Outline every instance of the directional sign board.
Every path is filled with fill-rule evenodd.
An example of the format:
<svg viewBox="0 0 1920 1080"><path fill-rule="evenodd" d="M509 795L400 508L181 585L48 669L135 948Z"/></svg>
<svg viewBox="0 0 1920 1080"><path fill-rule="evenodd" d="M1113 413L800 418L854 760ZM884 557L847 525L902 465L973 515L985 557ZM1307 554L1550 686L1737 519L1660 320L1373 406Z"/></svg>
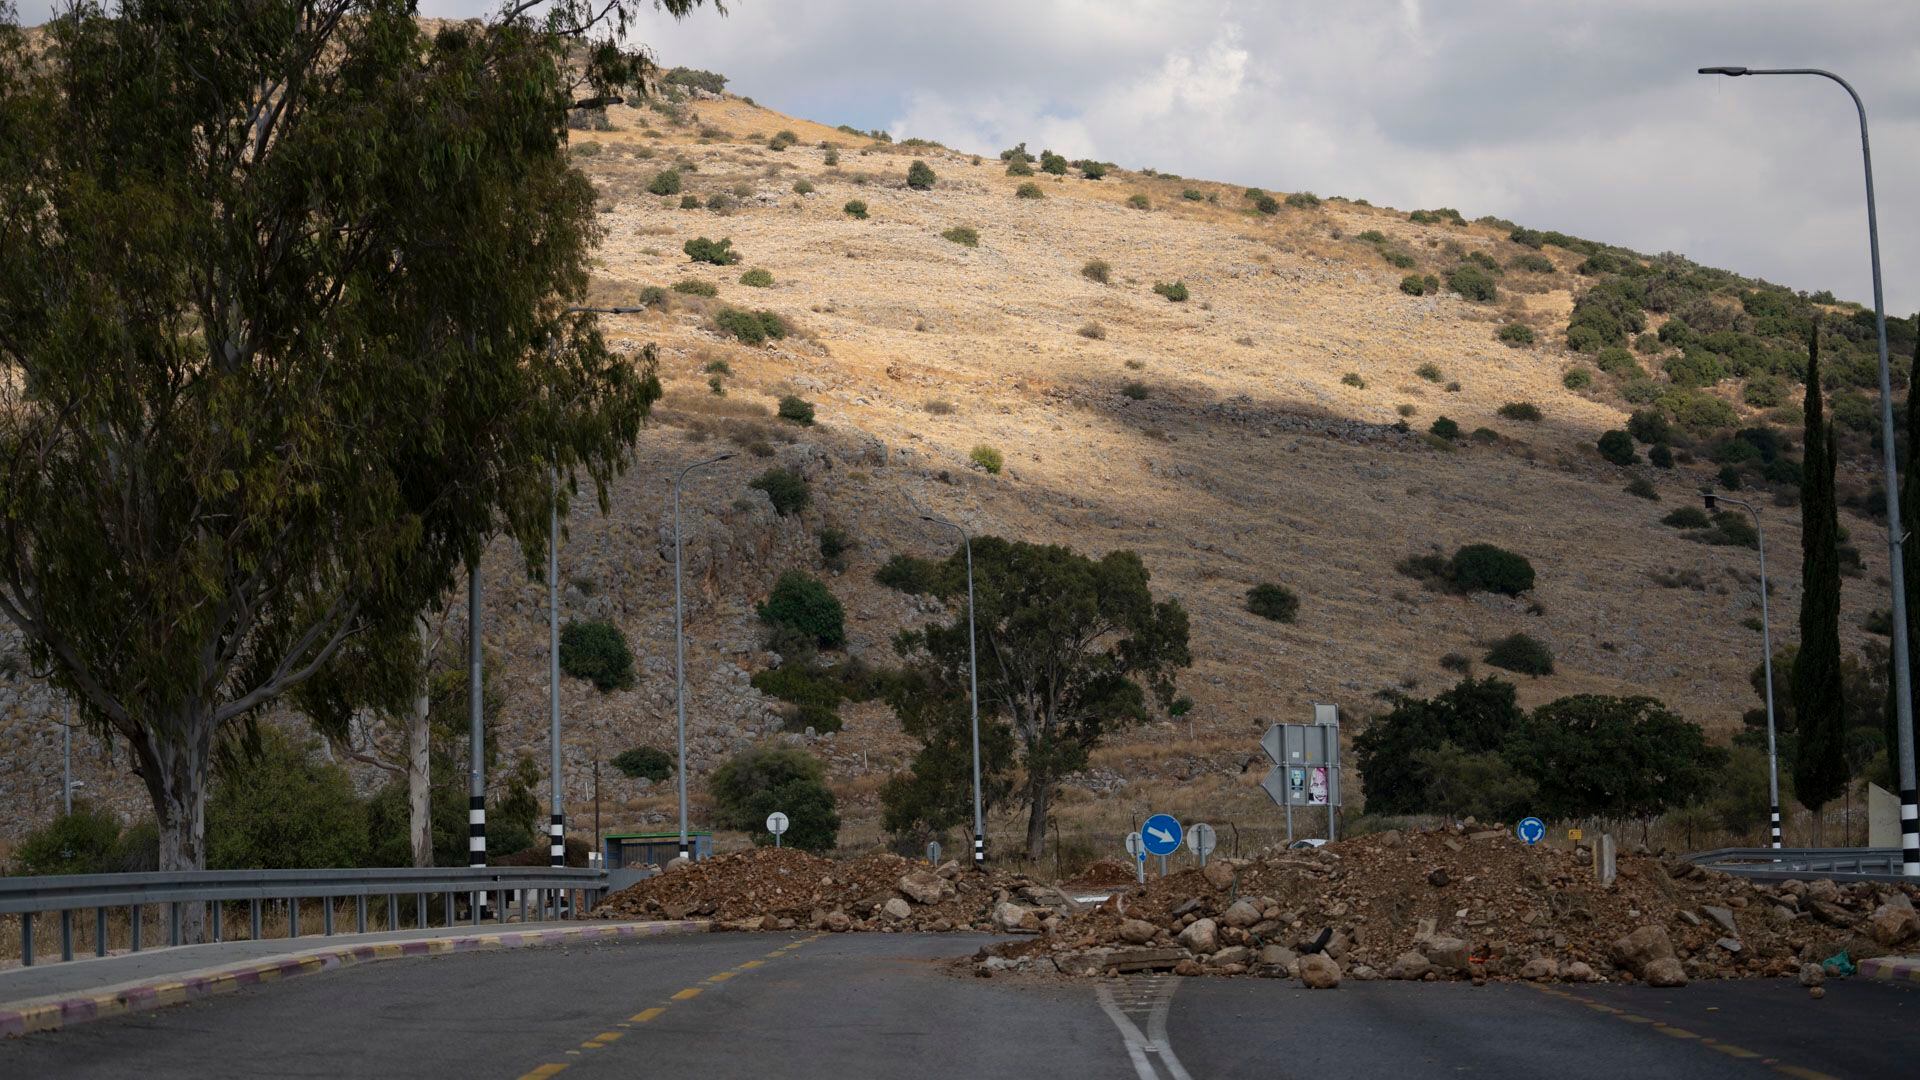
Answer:
<svg viewBox="0 0 1920 1080"><path fill-rule="evenodd" d="M1146 820L1141 829L1141 834L1145 850L1151 854L1161 856L1170 855L1179 849L1185 831L1175 817L1164 814L1156 814Z"/></svg>
<svg viewBox="0 0 1920 1080"><path fill-rule="evenodd" d="M1203 822L1194 824L1187 834L1187 845L1196 854L1203 865L1216 846L1216 833L1214 828L1209 824Z"/></svg>
<svg viewBox="0 0 1920 1080"><path fill-rule="evenodd" d="M1520 839L1529 845L1537 844L1545 835L1546 829L1543 821L1537 817L1529 816L1521 820L1516 827L1516 832Z"/></svg>

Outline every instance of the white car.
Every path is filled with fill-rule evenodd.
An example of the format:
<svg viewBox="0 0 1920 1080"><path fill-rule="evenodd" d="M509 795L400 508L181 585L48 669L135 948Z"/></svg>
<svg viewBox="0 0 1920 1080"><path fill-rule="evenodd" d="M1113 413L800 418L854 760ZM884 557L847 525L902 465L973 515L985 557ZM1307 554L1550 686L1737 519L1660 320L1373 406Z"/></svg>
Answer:
<svg viewBox="0 0 1920 1080"><path fill-rule="evenodd" d="M1288 850L1301 850L1317 848L1323 846L1328 841L1320 838L1302 838L1288 843Z"/></svg>

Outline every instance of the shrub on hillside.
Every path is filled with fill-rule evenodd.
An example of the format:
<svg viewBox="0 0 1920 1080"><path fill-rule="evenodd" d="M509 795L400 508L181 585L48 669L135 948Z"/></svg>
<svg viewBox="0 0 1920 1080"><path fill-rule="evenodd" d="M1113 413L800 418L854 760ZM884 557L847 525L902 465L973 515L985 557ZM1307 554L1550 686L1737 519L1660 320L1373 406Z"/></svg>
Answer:
<svg viewBox="0 0 1920 1080"><path fill-rule="evenodd" d="M716 825L750 833L758 846L773 846L774 838L764 830L767 817L777 811L786 814L790 824L781 841L784 845L812 852L831 851L836 845L840 822L835 796L826 782L824 766L819 759L797 748L765 745L743 751L716 768L708 783Z"/></svg>
<svg viewBox="0 0 1920 1080"><path fill-rule="evenodd" d="M1508 262L1508 268L1528 272L1545 274L1555 272L1556 268L1551 259L1541 254L1529 252L1518 256Z"/></svg>
<svg viewBox="0 0 1920 1080"><path fill-rule="evenodd" d="M715 329L734 338L747 345L759 345L769 340L777 340L785 337L788 331L784 320L776 313L769 311L750 311L728 307L723 307L714 312L711 318Z"/></svg>
<svg viewBox="0 0 1920 1080"><path fill-rule="evenodd" d="M742 256L731 250L730 237L715 241L702 237L687 241L682 250L694 261L723 266L735 264L742 260Z"/></svg>
<svg viewBox="0 0 1920 1080"><path fill-rule="evenodd" d="M782 419L803 426L811 426L814 422L815 414L814 405L795 395L786 395L781 398L778 404L777 415Z"/></svg>
<svg viewBox="0 0 1920 1080"><path fill-rule="evenodd" d="M1100 323L1091 321L1082 325L1077 332L1080 336L1093 340L1105 340L1107 336L1106 330Z"/></svg>
<svg viewBox="0 0 1920 1080"><path fill-rule="evenodd" d="M1407 274L1401 281L1399 287L1402 292L1414 296L1421 296L1431 291L1428 287L1426 278L1418 274Z"/></svg>
<svg viewBox="0 0 1920 1080"><path fill-rule="evenodd" d="M1651 501L1660 501L1660 495L1652 483L1644 477L1635 477L1628 484L1624 490L1628 494Z"/></svg>
<svg viewBox="0 0 1920 1080"><path fill-rule="evenodd" d="M1257 585L1247 591L1245 600L1247 610L1256 615L1272 621L1288 623L1294 622L1299 604L1298 596L1285 586L1270 582Z"/></svg>
<svg viewBox="0 0 1920 1080"><path fill-rule="evenodd" d="M810 489L805 477L797 472L781 468L773 468L751 481L748 486L766 493L773 507L780 516L789 516L802 510L810 503Z"/></svg>
<svg viewBox="0 0 1920 1080"><path fill-rule="evenodd" d="M1041 199L1046 196L1039 184L1029 181L1019 185L1016 191L1016 197L1023 199Z"/></svg>
<svg viewBox="0 0 1920 1080"><path fill-rule="evenodd" d="M1397 249L1382 247L1379 252L1383 259L1391 266L1401 269L1412 269L1416 264L1416 260L1410 253Z"/></svg>
<svg viewBox="0 0 1920 1080"><path fill-rule="evenodd" d="M857 220L866 220L869 216L867 204L860 200L849 200L843 207L843 211L849 216Z"/></svg>
<svg viewBox="0 0 1920 1080"><path fill-rule="evenodd" d="M1670 443L1672 435L1671 427L1664 413L1656 409L1635 410L1630 416L1627 426L1628 433L1641 443L1652 444Z"/></svg>
<svg viewBox="0 0 1920 1080"><path fill-rule="evenodd" d="M317 743L308 736L296 736L269 725L262 725L257 749L217 775L206 808L206 860L208 869L291 869L363 866L370 850L367 809L345 769L317 753Z"/></svg>
<svg viewBox="0 0 1920 1080"><path fill-rule="evenodd" d="M1645 377L1646 373L1636 358L1627 349L1616 346L1610 346L1599 351L1595 358L1595 364L1601 370L1617 378L1625 379Z"/></svg>
<svg viewBox="0 0 1920 1080"><path fill-rule="evenodd" d="M744 272L738 280L740 284L752 287L766 288L774 285L774 278L771 272L762 268L755 268Z"/></svg>
<svg viewBox="0 0 1920 1080"><path fill-rule="evenodd" d="M105 873L115 870L116 855L120 850L122 830L118 820L111 812L95 808L83 800L76 800L72 812L55 816L52 821L29 832L12 852L15 872L32 876Z"/></svg>
<svg viewBox="0 0 1920 1080"><path fill-rule="evenodd" d="M906 182L908 187L915 190L928 190L933 187L937 179L936 175L929 165L923 160L916 159L911 164L907 173Z"/></svg>
<svg viewBox="0 0 1920 1080"><path fill-rule="evenodd" d="M780 576L767 600L756 608L757 615L777 633L786 631L821 648L837 648L845 643L844 609L824 583L800 571L790 569Z"/></svg>
<svg viewBox="0 0 1920 1080"><path fill-rule="evenodd" d="M679 208L684 210L699 209L702 205L701 201L698 196L691 194L683 195L679 203Z"/></svg>
<svg viewBox="0 0 1920 1080"><path fill-rule="evenodd" d="M1034 176L1034 170L1025 158L1009 160L1005 171L1007 176L1022 177Z"/></svg>
<svg viewBox="0 0 1920 1080"><path fill-rule="evenodd" d="M1632 438L1625 430L1610 430L1598 438L1596 446L1599 452L1604 459L1616 465L1625 466L1633 464L1639 459Z"/></svg>
<svg viewBox="0 0 1920 1080"><path fill-rule="evenodd" d="M592 682L602 692L631 687L634 681L633 658L623 633L609 621L570 621L563 626L560 635L560 667L567 675Z"/></svg>
<svg viewBox="0 0 1920 1080"><path fill-rule="evenodd" d="M1428 382L1438 383L1444 381L1444 373L1435 363L1427 362L1418 366L1415 370L1416 376Z"/></svg>
<svg viewBox="0 0 1920 1080"><path fill-rule="evenodd" d="M1542 412L1537 406L1529 402L1510 402L1502 405L1497 411L1498 415L1507 419L1524 422L1539 422L1542 418Z"/></svg>
<svg viewBox="0 0 1920 1080"><path fill-rule="evenodd" d="M1583 367L1576 367L1566 372L1563 377L1563 384L1568 390L1577 391L1584 390L1592 386L1593 380L1592 372L1588 369Z"/></svg>
<svg viewBox="0 0 1920 1080"><path fill-rule="evenodd" d="M675 766L674 758L662 750L648 745L629 749L615 756L609 763L628 778L644 778L656 783L664 780L673 773Z"/></svg>
<svg viewBox="0 0 1920 1080"><path fill-rule="evenodd" d="M1442 416L1435 419L1429 429L1430 433L1439 438L1450 442L1458 439L1461 435L1461 430L1457 422L1449 418Z"/></svg>
<svg viewBox="0 0 1920 1080"><path fill-rule="evenodd" d="M1321 199L1309 190L1290 194L1286 197L1285 202L1287 206L1298 209L1308 209L1318 207L1321 203Z"/></svg>
<svg viewBox="0 0 1920 1080"><path fill-rule="evenodd" d="M1256 193L1251 196L1251 200L1256 211L1264 215L1276 214L1280 206L1279 201L1266 193Z"/></svg>
<svg viewBox="0 0 1920 1080"><path fill-rule="evenodd" d="M1064 157L1049 150L1043 150L1040 157L1042 171L1051 175L1062 176L1069 170L1069 163Z"/></svg>
<svg viewBox="0 0 1920 1080"><path fill-rule="evenodd" d="M1674 465L1674 454L1669 446L1663 443L1653 445L1648 452L1649 463L1658 468L1665 469L1671 469Z"/></svg>
<svg viewBox="0 0 1920 1080"><path fill-rule="evenodd" d="M1111 266L1105 261L1100 259L1091 259L1084 264L1081 270L1082 276L1090 280L1103 284L1110 283Z"/></svg>
<svg viewBox="0 0 1920 1080"><path fill-rule="evenodd" d="M798 180L793 184L791 189L795 194L802 195L807 195L811 194L816 190L814 184L808 180L803 178Z"/></svg>
<svg viewBox="0 0 1920 1080"><path fill-rule="evenodd" d="M941 236L948 241L968 247L977 247L979 243L979 236L976 230L968 226L955 226L943 232Z"/></svg>
<svg viewBox="0 0 1920 1080"><path fill-rule="evenodd" d="M711 298L717 296L718 290L714 284L700 279L683 279L672 286L673 291L686 295L694 295Z"/></svg>
<svg viewBox="0 0 1920 1080"><path fill-rule="evenodd" d="M1351 386L1357 388L1363 389L1368 385L1363 377L1356 372L1348 372L1342 376L1341 382L1345 385Z"/></svg>
<svg viewBox="0 0 1920 1080"><path fill-rule="evenodd" d="M1189 291L1182 280L1170 283L1158 283L1152 288L1155 293L1162 296L1171 302L1183 302L1189 299Z"/></svg>
<svg viewBox="0 0 1920 1080"><path fill-rule="evenodd" d="M1463 263L1448 271L1447 282L1449 289L1469 300L1481 302L1491 302L1497 298L1497 287L1493 276L1482 267L1471 263Z"/></svg>
<svg viewBox="0 0 1920 1080"><path fill-rule="evenodd" d="M1537 677L1550 674L1554 671L1552 653L1545 644L1524 633L1517 632L1494 643L1483 659L1488 665Z"/></svg>
<svg viewBox="0 0 1920 1080"><path fill-rule="evenodd" d="M1145 400L1149 395L1149 389L1144 382L1132 381L1121 387L1121 393L1126 397L1133 400Z"/></svg>
<svg viewBox="0 0 1920 1080"><path fill-rule="evenodd" d="M973 464L988 473L997 475L1002 471L1004 460L1000 451L987 444L981 444L974 447L970 454L970 459Z"/></svg>
<svg viewBox="0 0 1920 1080"><path fill-rule="evenodd" d="M1534 345L1535 335L1531 328L1522 323L1507 323L1501 327L1497 334L1498 340L1512 347L1521 347Z"/></svg>
<svg viewBox="0 0 1920 1080"><path fill-rule="evenodd" d="M1696 507L1689 506L1677 508L1661 519L1662 524L1679 529L1706 529L1712 527L1712 521L1703 509Z"/></svg>
<svg viewBox="0 0 1920 1080"><path fill-rule="evenodd" d="M722 93L728 80L726 76L710 71L681 67L671 68L660 80L667 85L697 89L716 94Z"/></svg>
<svg viewBox="0 0 1920 1080"><path fill-rule="evenodd" d="M1483 591L1515 596L1534 588L1535 573L1529 561L1523 556L1491 544L1475 543L1459 548L1446 566L1446 579L1457 589L1464 592Z"/></svg>
<svg viewBox="0 0 1920 1080"><path fill-rule="evenodd" d="M1111 164L1090 159L1083 159L1072 164L1081 170L1083 178L1090 180L1101 180L1108 174L1111 168Z"/></svg>
<svg viewBox="0 0 1920 1080"><path fill-rule="evenodd" d="M652 194L659 196L670 196L680 194L682 190L682 179L680 174L677 170L668 169L656 173L649 183L647 190Z"/></svg>
<svg viewBox="0 0 1920 1080"><path fill-rule="evenodd" d="M1206 201L1206 194L1196 189L1188 188L1183 190L1182 194L1182 198L1188 201Z"/></svg>

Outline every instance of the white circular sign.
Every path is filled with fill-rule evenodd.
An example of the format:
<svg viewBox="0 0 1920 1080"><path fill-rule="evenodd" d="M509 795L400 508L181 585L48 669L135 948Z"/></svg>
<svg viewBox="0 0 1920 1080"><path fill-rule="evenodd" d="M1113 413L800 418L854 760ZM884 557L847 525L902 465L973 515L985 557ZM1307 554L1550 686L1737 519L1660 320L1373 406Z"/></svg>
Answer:
<svg viewBox="0 0 1920 1080"><path fill-rule="evenodd" d="M1187 843L1190 849L1203 859L1210 855L1216 846L1216 833L1213 827L1206 823L1196 823L1187 832Z"/></svg>
<svg viewBox="0 0 1920 1080"><path fill-rule="evenodd" d="M766 827L768 832L777 836L787 831L789 822L788 816L781 812L773 812L766 820Z"/></svg>

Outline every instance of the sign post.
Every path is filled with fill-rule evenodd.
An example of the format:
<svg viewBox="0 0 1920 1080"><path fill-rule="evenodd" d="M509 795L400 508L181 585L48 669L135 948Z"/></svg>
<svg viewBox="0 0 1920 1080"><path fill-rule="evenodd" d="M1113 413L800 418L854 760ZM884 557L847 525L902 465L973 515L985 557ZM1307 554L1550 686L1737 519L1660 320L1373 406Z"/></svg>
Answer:
<svg viewBox="0 0 1920 1080"><path fill-rule="evenodd" d="M1324 807L1327 815L1327 841L1337 840L1337 812L1342 803L1340 784L1340 750L1337 706L1316 702L1314 724L1272 724L1261 740L1262 748L1274 765L1260 785L1273 801L1286 811L1288 843L1294 842L1293 806Z"/></svg>
<svg viewBox="0 0 1920 1080"><path fill-rule="evenodd" d="M788 828L790 819L782 812L777 811L770 814L765 822L768 832L772 834L775 840L777 848L781 846L781 837Z"/></svg>
<svg viewBox="0 0 1920 1080"><path fill-rule="evenodd" d="M1539 817L1529 816L1520 820L1516 827L1516 832L1519 838L1529 846L1535 845L1545 836L1546 830L1544 823Z"/></svg>
<svg viewBox="0 0 1920 1080"><path fill-rule="evenodd" d="M1184 829L1177 819L1168 814L1155 814L1144 822L1141 829L1142 840L1145 851L1160 858L1162 878L1166 875L1166 857L1178 850L1184 835Z"/></svg>
<svg viewBox="0 0 1920 1080"><path fill-rule="evenodd" d="M1215 848L1217 839L1215 829L1209 824L1202 822L1193 825L1187 834L1187 844L1197 857L1200 866L1204 867L1209 856Z"/></svg>
<svg viewBox="0 0 1920 1080"><path fill-rule="evenodd" d="M1130 858L1134 861L1136 868L1136 879L1138 883L1145 884L1145 864L1147 855L1141 834L1136 831L1128 834L1125 841L1126 849Z"/></svg>
<svg viewBox="0 0 1920 1080"><path fill-rule="evenodd" d="M930 841L927 848L927 859L930 864L938 866L942 850L938 841Z"/></svg>

